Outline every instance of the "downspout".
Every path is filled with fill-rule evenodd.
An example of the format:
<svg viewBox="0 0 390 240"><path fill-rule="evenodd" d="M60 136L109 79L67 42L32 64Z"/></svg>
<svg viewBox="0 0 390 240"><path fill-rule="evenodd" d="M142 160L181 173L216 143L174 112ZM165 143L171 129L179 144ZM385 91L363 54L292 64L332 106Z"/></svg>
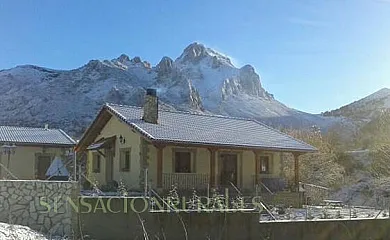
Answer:
<svg viewBox="0 0 390 240"><path fill-rule="evenodd" d="M76 182L79 178L77 178L77 153L74 149L74 161L73 159L74 163L74 167L73 165L74 169L73 168L74 172L74 174L73 172L74 176Z"/></svg>

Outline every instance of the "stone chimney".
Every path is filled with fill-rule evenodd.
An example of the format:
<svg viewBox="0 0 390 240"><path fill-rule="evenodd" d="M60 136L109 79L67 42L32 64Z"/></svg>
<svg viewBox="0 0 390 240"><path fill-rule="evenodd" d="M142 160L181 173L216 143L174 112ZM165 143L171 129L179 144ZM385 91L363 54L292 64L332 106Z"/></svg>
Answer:
<svg viewBox="0 0 390 240"><path fill-rule="evenodd" d="M158 102L157 93L156 89L147 89L146 91L146 95L145 97L143 110L144 110L143 116L143 120L146 122L150 123L157 124L158 116Z"/></svg>

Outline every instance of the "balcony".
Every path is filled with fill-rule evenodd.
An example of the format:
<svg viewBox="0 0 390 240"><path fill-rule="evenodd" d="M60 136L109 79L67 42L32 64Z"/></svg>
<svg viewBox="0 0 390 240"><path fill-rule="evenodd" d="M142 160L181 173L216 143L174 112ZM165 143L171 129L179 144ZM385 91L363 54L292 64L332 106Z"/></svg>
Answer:
<svg viewBox="0 0 390 240"><path fill-rule="evenodd" d="M183 190L202 189L207 189L210 179L209 181L209 176L208 174L186 173L163 173L163 189L171 189L173 185L174 186L176 186L178 190L179 189Z"/></svg>

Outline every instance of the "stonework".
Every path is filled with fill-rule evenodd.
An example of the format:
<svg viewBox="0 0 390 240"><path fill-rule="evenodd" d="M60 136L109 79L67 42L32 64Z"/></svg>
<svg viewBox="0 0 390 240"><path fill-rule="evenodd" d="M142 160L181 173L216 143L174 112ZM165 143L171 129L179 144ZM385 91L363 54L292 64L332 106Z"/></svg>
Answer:
<svg viewBox="0 0 390 240"><path fill-rule="evenodd" d="M149 161L148 157L149 149L148 143L145 139L141 138L140 149L140 172L139 179L140 189L144 189L146 181L148 181L148 179L145 179L146 175L146 169L148 169L149 165Z"/></svg>
<svg viewBox="0 0 390 240"><path fill-rule="evenodd" d="M79 188L77 182L55 181L23 180L0 180L0 222L3 222L28 226L37 231L55 236L70 236L74 235L74 229L77 224L77 213L72 205L73 202L77 205L77 201L79 193Z"/></svg>
<svg viewBox="0 0 390 240"><path fill-rule="evenodd" d="M158 118L158 100L156 96L146 95L144 105L144 113L143 120L149 123L157 124Z"/></svg>

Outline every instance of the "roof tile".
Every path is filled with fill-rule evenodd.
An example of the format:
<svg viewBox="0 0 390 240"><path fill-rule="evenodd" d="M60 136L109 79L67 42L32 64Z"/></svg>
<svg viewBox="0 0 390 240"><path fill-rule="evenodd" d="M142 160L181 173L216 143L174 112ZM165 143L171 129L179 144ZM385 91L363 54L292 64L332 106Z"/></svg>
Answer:
<svg viewBox="0 0 390 240"><path fill-rule="evenodd" d="M317 151L314 147L255 120L229 117L216 115L208 115L189 113L185 112L159 111L158 124L154 124L148 123L142 120L143 109L138 107L110 104L106 104L107 109L128 123L153 140L186 143L193 143L209 145L217 145L254 148L273 149L277 149L308 152Z"/></svg>
<svg viewBox="0 0 390 240"><path fill-rule="evenodd" d="M35 144L39 144L68 145L73 146L76 142L63 131L59 129L32 128L27 127L5 126L0 126L0 142L7 143L14 143Z"/></svg>

